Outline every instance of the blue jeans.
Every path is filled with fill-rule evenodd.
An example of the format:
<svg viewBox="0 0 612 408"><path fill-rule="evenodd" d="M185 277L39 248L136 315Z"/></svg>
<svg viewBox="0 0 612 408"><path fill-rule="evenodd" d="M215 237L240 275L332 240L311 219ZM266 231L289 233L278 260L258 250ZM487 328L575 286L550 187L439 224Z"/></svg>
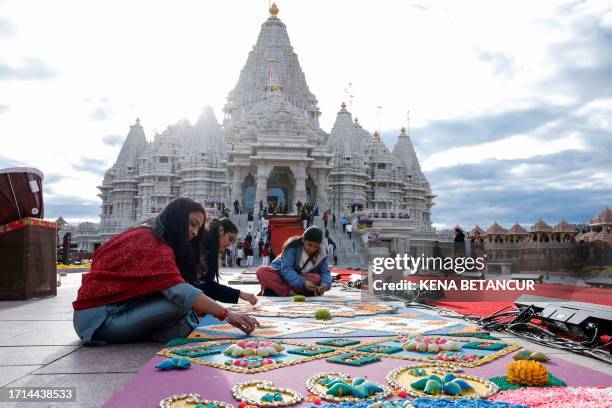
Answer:
<svg viewBox="0 0 612 408"><path fill-rule="evenodd" d="M82 340L84 345L99 345L107 343L124 343L142 341L156 341L165 342L171 339L185 337L198 325L198 319L192 308L195 299L202 291L190 285L183 283L149 295L114 304L76 311L74 315L74 326L77 333Z"/></svg>

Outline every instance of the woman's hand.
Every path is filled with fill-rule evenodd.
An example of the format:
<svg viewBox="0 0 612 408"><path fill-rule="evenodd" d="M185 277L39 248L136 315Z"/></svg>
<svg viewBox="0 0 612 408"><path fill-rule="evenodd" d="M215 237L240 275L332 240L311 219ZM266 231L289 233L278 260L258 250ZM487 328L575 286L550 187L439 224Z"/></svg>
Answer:
<svg viewBox="0 0 612 408"><path fill-rule="evenodd" d="M250 334L254 331L256 327L260 327L259 322L255 319L247 315L239 313L233 312L228 312L226 319L227 322L233 326L240 329L246 334Z"/></svg>
<svg viewBox="0 0 612 408"><path fill-rule="evenodd" d="M330 288L326 283L322 283L318 288L316 292L319 295L323 295L324 293L325 292L329 290Z"/></svg>
<svg viewBox="0 0 612 408"><path fill-rule="evenodd" d="M239 298L250 303L251 305L255 305L258 301L258 297L251 293L241 292L240 293Z"/></svg>
<svg viewBox="0 0 612 408"><path fill-rule="evenodd" d="M307 291L314 293L316 293L318 289L318 286L308 280L305 280L304 285L304 289Z"/></svg>

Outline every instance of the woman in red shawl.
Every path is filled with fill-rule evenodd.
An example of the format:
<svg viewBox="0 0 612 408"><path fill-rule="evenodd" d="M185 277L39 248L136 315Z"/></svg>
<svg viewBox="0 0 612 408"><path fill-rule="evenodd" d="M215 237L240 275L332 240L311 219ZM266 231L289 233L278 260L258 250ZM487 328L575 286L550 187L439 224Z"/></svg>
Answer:
<svg viewBox="0 0 612 408"><path fill-rule="evenodd" d="M77 298L73 303L75 330L86 346L108 343L121 343L147 340L164 341L179 337L186 337L198 323L197 315L210 314L220 320L224 320L248 334L260 325L253 317L229 311L204 294L201 290L185 282L180 275L191 275L197 266L201 250L200 246L206 218L205 211L201 205L190 199L180 198L170 203L155 220L153 228L141 227L128 230L112 238L96 251L90 273L84 274Z"/></svg>

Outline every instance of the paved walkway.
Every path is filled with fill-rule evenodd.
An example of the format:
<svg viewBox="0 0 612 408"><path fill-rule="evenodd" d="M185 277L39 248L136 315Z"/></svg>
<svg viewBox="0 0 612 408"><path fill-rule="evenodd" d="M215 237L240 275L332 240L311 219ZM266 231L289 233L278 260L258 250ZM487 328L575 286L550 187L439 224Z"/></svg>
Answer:
<svg viewBox="0 0 612 408"><path fill-rule="evenodd" d="M125 345L110 345L93 348L81 347L79 340L72 327L72 302L80 285L81 273L72 273L64 277L57 297L30 301L0 301L0 387L66 386L77 387L77 402L49 404L35 403L0 403L0 407L99 407L123 386L163 346L159 343L144 343ZM531 350L552 354L554 358L561 358L612 375L612 368L603 362L562 351L530 344L503 333L499 336L527 346ZM224 269L221 274L224 279L230 278L243 269ZM256 285L246 285L241 290L256 293L260 287Z"/></svg>

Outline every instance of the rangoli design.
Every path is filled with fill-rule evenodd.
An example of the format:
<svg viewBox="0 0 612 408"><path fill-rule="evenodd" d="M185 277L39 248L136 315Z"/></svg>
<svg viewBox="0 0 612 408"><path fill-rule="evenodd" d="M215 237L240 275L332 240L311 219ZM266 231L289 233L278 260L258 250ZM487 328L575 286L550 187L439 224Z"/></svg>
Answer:
<svg viewBox="0 0 612 408"><path fill-rule="evenodd" d="M500 350L506 347L508 344L498 342L488 341L473 341L475 342L470 342L463 344L462 348L467 349L490 350Z"/></svg>
<svg viewBox="0 0 612 408"><path fill-rule="evenodd" d="M232 311L249 314L253 316L272 317L303 318L312 318L318 309L328 309L334 317L350 317L375 315L385 313L391 313L395 311L394 307L388 304L378 302L378 303L331 301L320 302L308 300L304 302L299 302L281 303L272 301L265 299L261 299L256 306L241 304L232 307Z"/></svg>
<svg viewBox="0 0 612 408"><path fill-rule="evenodd" d="M289 350L286 352L293 354L297 354L307 356L315 356L323 354L328 354L336 351L337 349L329 347L323 347L310 345L306 346Z"/></svg>
<svg viewBox="0 0 612 408"><path fill-rule="evenodd" d="M332 363L341 364L352 366L361 366L377 362L378 362L382 359L379 357L366 355L354 353L347 353L343 354L329 358L325 361Z"/></svg>
<svg viewBox="0 0 612 408"><path fill-rule="evenodd" d="M503 342L489 342L496 344L502 344L503 348L490 345L486 348L476 350L463 348L464 344L474 343L471 339L451 340L440 337L427 337L420 336L412 338L396 337L379 339L365 343L357 347L348 347L358 352L375 356L417 361L446 363L469 367L475 367L503 356L519 348L517 345Z"/></svg>
<svg viewBox="0 0 612 408"><path fill-rule="evenodd" d="M391 371L387 377L388 382L391 386L404 390L410 395L416 397L429 397L436 398L457 399L466 398L470 399L477 398L487 398L499 391L499 388L492 382L482 378L455 373L447 372L443 367L437 366L419 365L421 366L407 366L397 368Z"/></svg>
<svg viewBox="0 0 612 408"><path fill-rule="evenodd" d="M319 329L320 334L321 333L330 334L341 335L345 335L356 332L358 330L343 328L345 327L325 327L327 328Z"/></svg>
<svg viewBox="0 0 612 408"><path fill-rule="evenodd" d="M386 345L376 344L371 344L373 345L364 346L356 348L356 351L371 353L376 353L383 354L387 355L396 353L402 351L402 347L398 347Z"/></svg>
<svg viewBox="0 0 612 408"><path fill-rule="evenodd" d="M188 394L183 394L173 395L162 400L159 404L159 408L233 408L233 405L223 402L203 399L199 394L193 393Z"/></svg>
<svg viewBox="0 0 612 408"><path fill-rule="evenodd" d="M206 345L197 345L199 346L187 347L176 351L174 354L181 356L188 357L198 357L215 354L219 354L221 352L218 350L213 350L210 346Z"/></svg>
<svg viewBox="0 0 612 408"><path fill-rule="evenodd" d="M232 394L235 399L250 405L254 405L262 407L281 407L294 405L302 401L303 396L297 392L290 389L276 387L272 382L257 380L240 383L232 387Z"/></svg>
<svg viewBox="0 0 612 408"><path fill-rule="evenodd" d="M336 372L320 373L308 379L306 384L309 391L323 399L334 402L352 402L383 399L391 396L391 390L387 387L368 380L362 377L357 377L353 379L349 376L345 374Z"/></svg>
<svg viewBox="0 0 612 408"><path fill-rule="evenodd" d="M395 334L416 335L456 325L457 323L445 320L409 319L400 318L395 316L384 316L347 322L342 322L341 326L346 328L386 332L390 334Z"/></svg>
<svg viewBox="0 0 612 408"><path fill-rule="evenodd" d="M237 341L229 340L212 341L196 346L191 345L169 348L165 348L156 354L172 358L181 357L194 363L241 373L257 373L328 357L341 353L340 348L336 348L291 341L276 341L267 339Z"/></svg>
<svg viewBox="0 0 612 408"><path fill-rule="evenodd" d="M348 339L340 338L336 338L334 339L329 339L316 341L316 344L334 347L344 347L356 345L360 344L360 340Z"/></svg>
<svg viewBox="0 0 612 408"><path fill-rule="evenodd" d="M325 327L318 323L303 322L297 321L283 321L281 325L278 321L266 319L258 319L261 327L258 328L249 336L266 338L271 337L276 337L313 330L318 328ZM239 329L229 324L226 323L222 324L218 324L198 327L191 333L190 338L202 338L219 339L238 338L245 337L245 334Z"/></svg>

